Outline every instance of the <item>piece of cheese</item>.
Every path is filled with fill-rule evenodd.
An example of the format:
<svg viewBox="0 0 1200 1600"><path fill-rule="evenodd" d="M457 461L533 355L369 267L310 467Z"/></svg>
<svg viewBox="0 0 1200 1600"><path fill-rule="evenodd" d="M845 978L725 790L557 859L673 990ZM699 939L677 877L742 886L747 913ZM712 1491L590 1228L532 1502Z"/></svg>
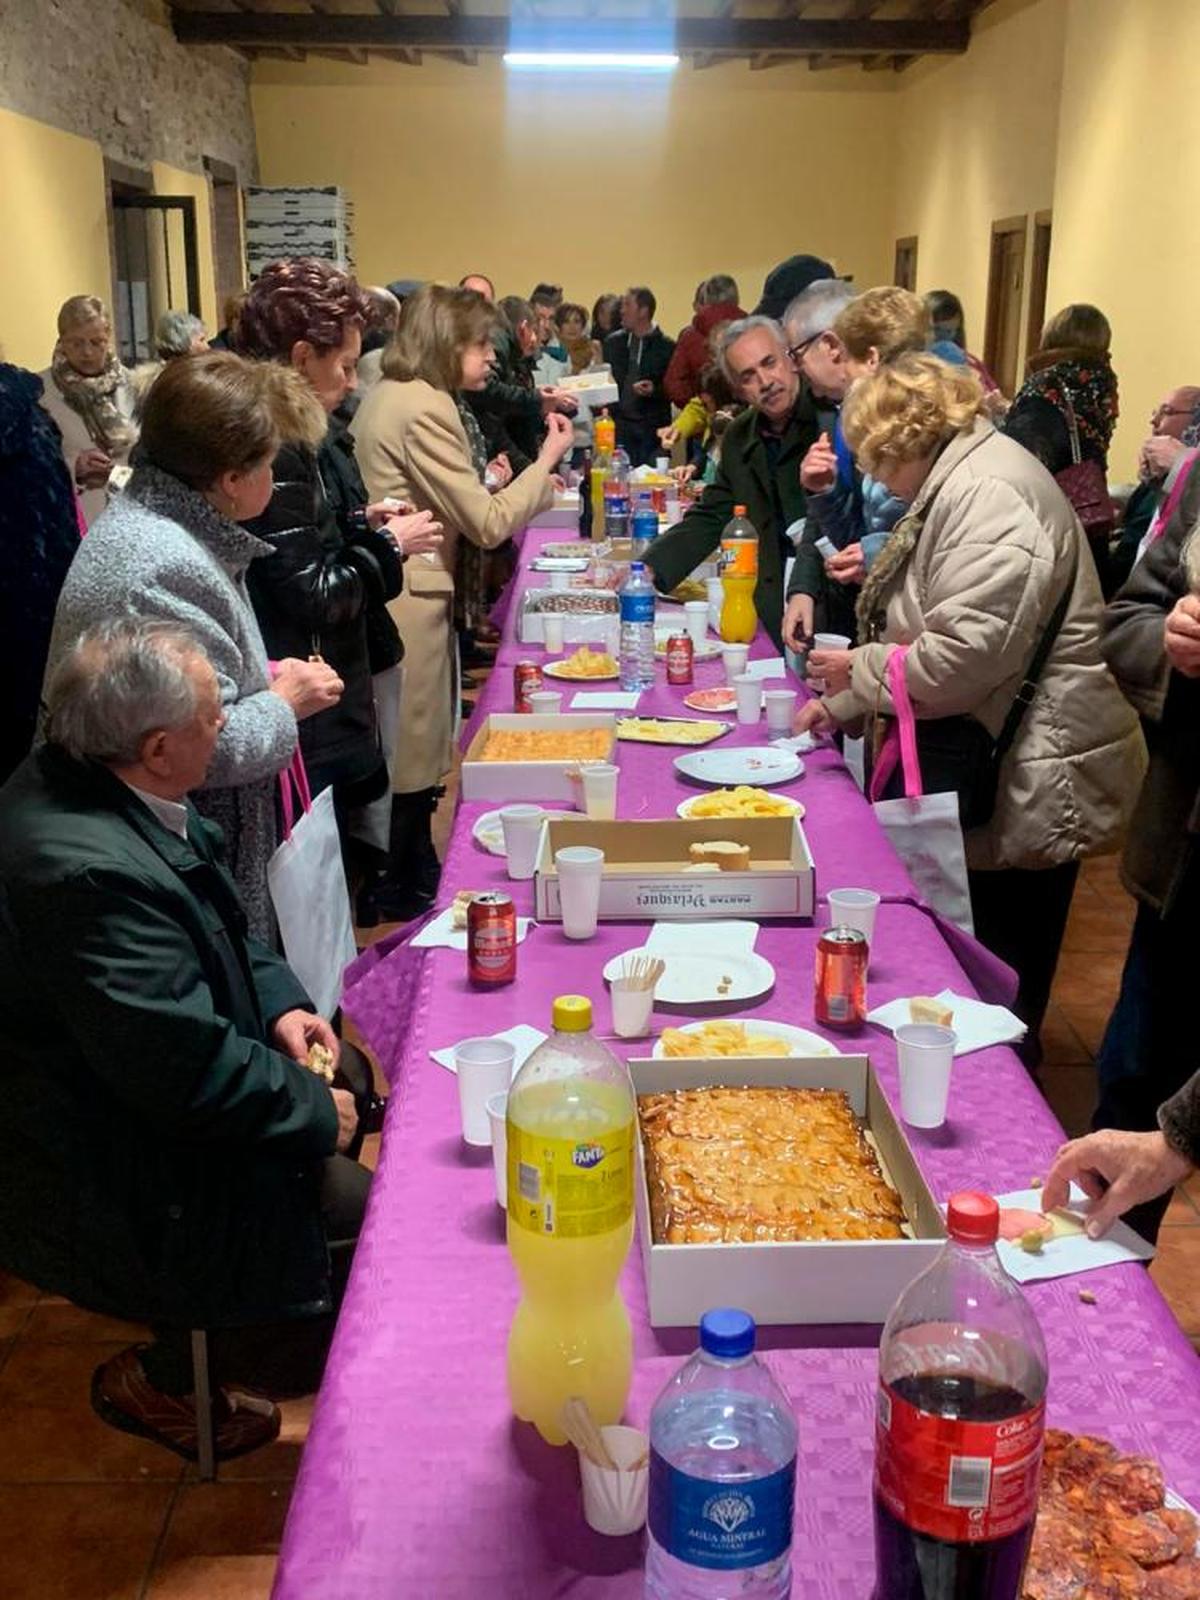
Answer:
<svg viewBox="0 0 1200 1600"><path fill-rule="evenodd" d="M953 1008L931 997L919 996L910 999L909 1004L910 1016L912 1023L931 1023L946 1027L952 1026L953 1018Z"/></svg>
<svg viewBox="0 0 1200 1600"><path fill-rule="evenodd" d="M721 871L747 871L750 867L750 846L730 841L717 840L692 843L689 847L689 854L695 863L715 862Z"/></svg>

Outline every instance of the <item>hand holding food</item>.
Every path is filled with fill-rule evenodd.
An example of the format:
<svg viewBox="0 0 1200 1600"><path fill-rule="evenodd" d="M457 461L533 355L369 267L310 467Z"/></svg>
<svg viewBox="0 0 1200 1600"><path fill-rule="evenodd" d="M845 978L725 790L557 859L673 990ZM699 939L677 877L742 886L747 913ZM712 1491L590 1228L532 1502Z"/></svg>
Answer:
<svg viewBox="0 0 1200 1600"><path fill-rule="evenodd" d="M298 721L335 705L340 700L344 687L343 681L333 668L323 661L303 661L298 658L285 658L277 664L276 674L269 688L290 705Z"/></svg>
<svg viewBox="0 0 1200 1600"><path fill-rule="evenodd" d="M850 687L853 651L837 649L814 649L808 655L808 670L810 674L824 680L825 692L831 694L842 692Z"/></svg>
<svg viewBox="0 0 1200 1600"><path fill-rule="evenodd" d="M806 493L818 494L833 488L837 477L837 457L828 433L824 432L809 448L800 466L800 482Z"/></svg>
<svg viewBox="0 0 1200 1600"><path fill-rule="evenodd" d="M1072 1180L1089 1196L1087 1231L1089 1238L1100 1238L1124 1211L1159 1196L1191 1174L1192 1164L1169 1145L1161 1132L1140 1133L1105 1130L1062 1145L1042 1190L1042 1209L1049 1213L1067 1204Z"/></svg>

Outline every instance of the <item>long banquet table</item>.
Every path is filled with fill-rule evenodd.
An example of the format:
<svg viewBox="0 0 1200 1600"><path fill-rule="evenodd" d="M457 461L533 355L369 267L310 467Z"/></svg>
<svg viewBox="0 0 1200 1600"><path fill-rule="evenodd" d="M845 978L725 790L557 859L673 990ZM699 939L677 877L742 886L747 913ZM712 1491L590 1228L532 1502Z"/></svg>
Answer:
<svg viewBox="0 0 1200 1600"><path fill-rule="evenodd" d="M520 949L517 984L486 994L469 989L461 952L409 949L406 931L366 953L352 969L344 1007L380 1056L393 1089L366 1223L291 1504L273 1600L550 1600L631 1600L642 1593L641 1538L605 1539L582 1522L574 1451L552 1449L510 1416L505 1393L504 1338L517 1299L488 1154L461 1145L455 1079L430 1059L428 1050L525 1022L544 1027L556 992L590 994L602 1033L611 1015L600 970L610 956L641 941L645 925L601 924L595 940L576 945L554 924L535 928ZM1143 1267L1127 1265L1029 1287L1051 1354L1050 1422L1108 1436L1121 1448L1156 1455L1177 1492L1200 1503L1200 1363ZM876 1326L767 1328L760 1340L797 1410L799 1433L793 1594L818 1600L866 1600L873 1574L870 1497ZM912 993L975 992L945 936L921 903L836 751L808 755L805 775L784 789L804 799L819 888L867 884L883 894L872 955L870 1004ZM907 1133L936 1198L970 1184L998 1192L1025 1187L1044 1170L1063 1133L1012 1051L996 1047L956 1061L948 1122L941 1131ZM812 923L764 923L756 946L779 974L773 993L744 1010L812 1028L812 967L821 916ZM621 1281L634 1329L635 1369L628 1416L643 1426L655 1394L694 1343L693 1330L650 1328L637 1243ZM677 749L621 744L619 816L667 817L690 792L671 767ZM509 884L503 862L472 843L471 826L486 806L462 804L454 823L440 904L461 888L511 887L520 912L531 911L532 884ZM516 643L517 605L509 606L498 660L475 716L510 708L513 663L542 653ZM895 1049L890 1036L870 1027L846 1048L866 1048L889 1098L896 1099ZM638 712L678 712L681 693L660 680ZM552 533L529 531L516 584L545 582L528 564ZM721 681L720 661L696 666L697 687ZM763 734L738 728L721 745L761 742ZM611 1040L625 1056L647 1049Z"/></svg>

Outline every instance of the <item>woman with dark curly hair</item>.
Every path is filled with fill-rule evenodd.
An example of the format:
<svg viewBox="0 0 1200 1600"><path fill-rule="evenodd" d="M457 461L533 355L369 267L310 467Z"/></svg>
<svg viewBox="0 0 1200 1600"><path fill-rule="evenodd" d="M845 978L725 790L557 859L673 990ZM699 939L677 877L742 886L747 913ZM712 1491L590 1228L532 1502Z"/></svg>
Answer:
<svg viewBox="0 0 1200 1600"><path fill-rule="evenodd" d="M349 435L331 416L354 386L363 330L372 312L368 297L353 278L328 262L300 257L271 264L252 286L233 335L239 353L291 366L303 376L331 420L324 440L315 451L302 444L285 445L274 462L274 491L268 507L248 528L275 548L273 557L254 562L247 582L268 650L273 656L320 655L336 668L346 687L341 703L302 726L301 743L313 791L331 784L344 841L356 840L363 848L354 851L360 870L380 871L388 861L389 823L368 808L388 795L385 742L399 717L399 667L404 647L385 606L401 591L403 555L438 548L441 532L428 513L396 516L394 506L369 506Z"/></svg>

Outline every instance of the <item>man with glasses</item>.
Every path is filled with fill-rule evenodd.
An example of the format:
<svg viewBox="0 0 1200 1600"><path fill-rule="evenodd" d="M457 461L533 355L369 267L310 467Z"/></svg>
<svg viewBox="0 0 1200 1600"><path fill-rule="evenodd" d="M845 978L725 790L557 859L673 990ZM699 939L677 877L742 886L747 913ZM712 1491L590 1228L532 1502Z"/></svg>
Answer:
<svg viewBox="0 0 1200 1600"><path fill-rule="evenodd" d="M803 388L782 328L773 318L755 315L724 324L716 338L715 353L721 370L747 408L726 429L715 479L676 526L653 543L647 558L657 588L665 594L713 554L736 505L743 505L759 536L759 570L755 598L759 618L778 648L783 646L784 568L794 549L787 530L805 516L805 494L800 481L800 464L817 435L817 419L811 398Z"/></svg>
<svg viewBox="0 0 1200 1600"><path fill-rule="evenodd" d="M1111 554L1109 570L1114 587L1121 585L1145 550L1159 514L1200 441L1200 386L1185 386L1169 392L1150 415L1150 434L1139 451L1139 482L1126 504L1120 536Z"/></svg>

